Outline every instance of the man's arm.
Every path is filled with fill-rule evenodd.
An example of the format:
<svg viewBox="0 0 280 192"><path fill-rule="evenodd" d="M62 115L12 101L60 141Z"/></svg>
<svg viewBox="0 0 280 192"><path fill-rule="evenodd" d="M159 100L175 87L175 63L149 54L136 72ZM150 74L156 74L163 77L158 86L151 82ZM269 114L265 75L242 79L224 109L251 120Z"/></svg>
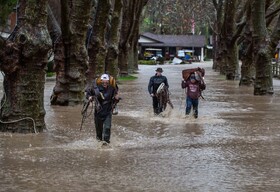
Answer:
<svg viewBox="0 0 280 192"><path fill-rule="evenodd" d="M100 92L96 84L96 80L94 80L92 85L86 92L86 98L90 101L92 101L93 100L93 96L98 97L100 94Z"/></svg>
<svg viewBox="0 0 280 192"><path fill-rule="evenodd" d="M186 88L188 86L186 81L184 80L182 80L181 85L182 89Z"/></svg>
<svg viewBox="0 0 280 192"><path fill-rule="evenodd" d="M86 99L90 99L88 98L93 95L92 91L92 87L90 87L86 89Z"/></svg>
<svg viewBox="0 0 280 192"><path fill-rule="evenodd" d="M148 85L148 90L149 94L152 94L153 78L154 77L151 77Z"/></svg>
<svg viewBox="0 0 280 192"><path fill-rule="evenodd" d="M165 78L164 82L166 87L169 88L169 86L167 78L165 76Z"/></svg>

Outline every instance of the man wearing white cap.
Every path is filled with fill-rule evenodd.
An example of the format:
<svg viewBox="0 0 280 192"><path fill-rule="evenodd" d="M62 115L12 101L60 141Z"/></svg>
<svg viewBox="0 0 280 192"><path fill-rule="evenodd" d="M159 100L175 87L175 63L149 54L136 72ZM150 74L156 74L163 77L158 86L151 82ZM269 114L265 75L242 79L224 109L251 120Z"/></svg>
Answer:
<svg viewBox="0 0 280 192"><path fill-rule="evenodd" d="M115 100L119 100L118 94L118 90L117 86L115 87L114 87L109 84L110 76L107 74L103 74L101 77L101 85L96 85L96 84L95 80L92 86L86 91L86 95L89 100L93 102L94 98L96 103L97 101L100 105L95 104L95 108L94 117L96 132L96 137L98 141L103 141L103 144L106 145L110 143L111 127L113 104Z"/></svg>

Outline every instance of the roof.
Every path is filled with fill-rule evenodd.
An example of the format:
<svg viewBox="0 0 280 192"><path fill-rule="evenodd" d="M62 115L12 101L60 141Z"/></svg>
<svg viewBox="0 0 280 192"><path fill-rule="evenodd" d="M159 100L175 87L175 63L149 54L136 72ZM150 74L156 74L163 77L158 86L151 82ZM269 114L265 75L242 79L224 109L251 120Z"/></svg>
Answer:
<svg viewBox="0 0 280 192"><path fill-rule="evenodd" d="M139 42L142 46L146 46L161 47L163 46L168 47L202 47L206 46L206 39L204 35L163 35L155 34L147 32L142 34L142 39L146 38L147 39L154 40L150 42L144 42L139 41Z"/></svg>

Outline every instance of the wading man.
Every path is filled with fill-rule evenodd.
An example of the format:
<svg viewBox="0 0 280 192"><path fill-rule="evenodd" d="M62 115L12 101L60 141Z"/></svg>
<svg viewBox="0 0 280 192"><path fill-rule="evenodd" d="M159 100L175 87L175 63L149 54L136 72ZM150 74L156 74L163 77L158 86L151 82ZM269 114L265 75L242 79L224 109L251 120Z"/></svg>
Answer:
<svg viewBox="0 0 280 192"><path fill-rule="evenodd" d="M168 81L166 77L162 75L163 70L161 69L163 68L157 68L156 70L156 74L150 78L150 80L148 86L148 91L151 97L152 97L153 105L154 114L157 115L158 115L163 111L163 107L159 105L159 100L156 94L157 90L161 84L162 83L164 83L167 88L169 88Z"/></svg>
<svg viewBox="0 0 280 192"><path fill-rule="evenodd" d="M95 106L94 119L96 131L96 138L98 141L102 141L104 145L106 145L110 143L111 130L112 114L114 104L119 101L118 93L118 89L117 86L114 80L114 84L111 83L111 77L107 74L102 74L99 85L98 80L95 80L90 88L86 90L86 96L89 101L95 101Z"/></svg>
<svg viewBox="0 0 280 192"><path fill-rule="evenodd" d="M200 79L196 78L195 73L192 73L188 79L186 80L183 79L181 85L182 89L185 89L186 97L186 106L185 115L187 116L190 114L191 110L192 108L193 110L193 114L194 118L198 118L198 110L199 98L201 95L201 91L205 89L205 85L204 83L202 84Z"/></svg>

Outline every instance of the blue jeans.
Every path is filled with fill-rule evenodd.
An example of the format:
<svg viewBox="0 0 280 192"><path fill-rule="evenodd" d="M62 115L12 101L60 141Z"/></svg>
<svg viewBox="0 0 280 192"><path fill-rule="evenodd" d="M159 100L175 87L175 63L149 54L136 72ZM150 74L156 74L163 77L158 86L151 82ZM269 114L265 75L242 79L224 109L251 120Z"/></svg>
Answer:
<svg viewBox="0 0 280 192"><path fill-rule="evenodd" d="M189 115L192 107L193 107L193 113L196 118L197 118L198 114L198 106L199 100L197 99L193 99L188 96L187 95L186 102L186 113L184 114Z"/></svg>

